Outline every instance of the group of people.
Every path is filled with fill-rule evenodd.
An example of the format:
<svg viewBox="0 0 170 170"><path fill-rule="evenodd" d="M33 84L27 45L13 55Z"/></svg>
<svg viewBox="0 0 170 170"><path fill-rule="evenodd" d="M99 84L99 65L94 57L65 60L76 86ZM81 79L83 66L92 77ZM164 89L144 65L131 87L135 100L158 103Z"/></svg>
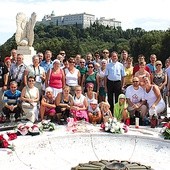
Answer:
<svg viewBox="0 0 170 170"><path fill-rule="evenodd" d="M67 59L65 51L60 51L52 62L52 52L48 50L44 53L39 53L32 58L32 64L27 67L24 63L24 57L22 54L18 54L14 48L11 52L11 57L5 57L4 64L2 63L0 81L1 88L0 90L3 95L2 101L5 105L1 108L7 119L9 119L11 113L15 113L15 119L19 118L21 114L25 115L28 120L34 122L40 118L42 120L48 117L62 124L61 119L65 120L71 116L77 119L84 119L91 123L97 123L106 122L111 117L115 117L126 124L129 119L137 114L137 112L143 123L146 117L159 116L165 109L165 103L166 95L169 95L169 85L168 81L170 74L169 60L166 61L166 68L162 69L163 65L161 61L157 59L156 55L152 54L150 57L150 63L146 64L145 58L142 54L138 56L138 64L133 65L133 58L129 55L127 51L123 50L120 55L120 59L118 58L119 54L115 51L110 53L107 49L103 50L102 53L96 52L93 54L89 53L83 58L79 53L75 57L71 57Z"/></svg>

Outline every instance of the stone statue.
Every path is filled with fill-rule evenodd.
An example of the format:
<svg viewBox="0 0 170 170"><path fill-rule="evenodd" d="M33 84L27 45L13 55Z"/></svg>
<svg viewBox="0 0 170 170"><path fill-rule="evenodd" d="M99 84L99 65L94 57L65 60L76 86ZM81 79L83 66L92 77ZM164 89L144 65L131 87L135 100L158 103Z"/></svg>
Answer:
<svg viewBox="0 0 170 170"><path fill-rule="evenodd" d="M16 22L17 28L15 38L16 42L18 46L28 46L32 47L34 39L34 29L36 21L36 14L37 13L33 12L30 19L29 20L28 22L26 15L23 13L18 13L16 17Z"/></svg>

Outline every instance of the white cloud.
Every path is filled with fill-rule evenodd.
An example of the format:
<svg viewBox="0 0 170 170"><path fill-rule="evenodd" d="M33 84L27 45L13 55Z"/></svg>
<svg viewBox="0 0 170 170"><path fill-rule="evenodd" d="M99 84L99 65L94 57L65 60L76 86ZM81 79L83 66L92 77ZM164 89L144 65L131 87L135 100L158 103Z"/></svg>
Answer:
<svg viewBox="0 0 170 170"><path fill-rule="evenodd" d="M92 14L99 18L99 17L114 18L122 22L122 28L124 29L131 28L140 27L146 30L158 29L165 30L170 27L170 19L168 13L170 4L170 0L145 0L141 1L133 0L41 0L7 0L0 3L1 7L0 14L0 34L11 34L15 33L16 29L16 22L15 18L18 12L24 12L29 18L32 12L36 12L38 22L42 19L44 15L49 14L54 10L55 15L62 15L69 14L80 13L84 12ZM2 36L0 42L4 42L5 40L2 41Z"/></svg>

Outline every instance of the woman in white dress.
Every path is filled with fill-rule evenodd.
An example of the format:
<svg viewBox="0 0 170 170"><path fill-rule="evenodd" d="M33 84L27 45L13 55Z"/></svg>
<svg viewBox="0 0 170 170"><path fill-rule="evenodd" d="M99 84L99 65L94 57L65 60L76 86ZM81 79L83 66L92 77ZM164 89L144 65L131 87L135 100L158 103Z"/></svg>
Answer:
<svg viewBox="0 0 170 170"><path fill-rule="evenodd" d="M21 94L22 108L23 111L25 116L26 116L26 118L32 122L35 122L35 120L38 120L39 108L38 110L39 96L39 92L38 88L34 86L35 82L35 78L34 76L30 76L29 75L28 80L27 86L24 87Z"/></svg>

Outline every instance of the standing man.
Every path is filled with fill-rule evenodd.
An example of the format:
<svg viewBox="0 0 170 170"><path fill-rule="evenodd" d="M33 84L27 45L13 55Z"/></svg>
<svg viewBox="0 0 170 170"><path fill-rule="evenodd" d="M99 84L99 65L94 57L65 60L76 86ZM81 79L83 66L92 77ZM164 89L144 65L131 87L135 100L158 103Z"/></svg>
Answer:
<svg viewBox="0 0 170 170"><path fill-rule="evenodd" d="M139 54L138 57L138 62L134 67L133 70L133 74L134 76L136 72L139 71L139 67L140 69L139 64L139 63L144 62L145 62L145 56L143 54ZM145 69L145 70L151 74L151 70L150 69L146 64Z"/></svg>
<svg viewBox="0 0 170 170"><path fill-rule="evenodd" d="M39 57L39 61L41 65L42 60L43 62L44 56L42 52L38 52L37 56L38 54Z"/></svg>
<svg viewBox="0 0 170 170"><path fill-rule="evenodd" d="M112 112L113 113L114 102L113 101L113 93L115 96L115 103L119 102L118 101L118 96L121 94L122 88L124 85L125 69L122 63L118 62L118 53L115 51L114 50L111 54L111 58L112 62L107 64L105 74L105 80L104 78L105 86L105 91L107 92L108 96L108 101L110 105L110 109Z"/></svg>
<svg viewBox="0 0 170 170"><path fill-rule="evenodd" d="M110 54L108 50L106 49L105 48L102 52L102 59L108 60L107 61L107 63L110 63L110 59L109 56Z"/></svg>
<svg viewBox="0 0 170 170"><path fill-rule="evenodd" d="M85 66L86 64L85 59L81 58L80 61L80 66L79 64L76 68L79 70L81 75L80 84L82 84L82 79L84 74L85 75L87 71L87 67Z"/></svg>
<svg viewBox="0 0 170 170"><path fill-rule="evenodd" d="M11 55L10 58L12 63L16 63L17 59L17 50L16 49L12 49L11 51Z"/></svg>
<svg viewBox="0 0 170 170"><path fill-rule="evenodd" d="M22 91L22 90L25 85L23 80L24 78L24 72L26 69L26 65L23 63L24 57L22 54L18 54L17 56L17 60L15 64L14 62L11 66L10 71L11 78L12 80L17 82L18 86L18 90Z"/></svg>
<svg viewBox="0 0 170 170"><path fill-rule="evenodd" d="M149 68L152 74L156 69L155 65L157 58L155 54L151 54L150 57L150 63L147 64L147 65Z"/></svg>
<svg viewBox="0 0 170 170"><path fill-rule="evenodd" d="M66 52L62 50L60 50L59 54L63 56L63 59L67 58L66 57Z"/></svg>
<svg viewBox="0 0 170 170"><path fill-rule="evenodd" d="M53 67L53 64L51 59L52 57L52 52L50 50L46 50L45 53L45 60L43 60L40 64L40 66L44 68L45 72L46 73L47 73L49 69Z"/></svg>

